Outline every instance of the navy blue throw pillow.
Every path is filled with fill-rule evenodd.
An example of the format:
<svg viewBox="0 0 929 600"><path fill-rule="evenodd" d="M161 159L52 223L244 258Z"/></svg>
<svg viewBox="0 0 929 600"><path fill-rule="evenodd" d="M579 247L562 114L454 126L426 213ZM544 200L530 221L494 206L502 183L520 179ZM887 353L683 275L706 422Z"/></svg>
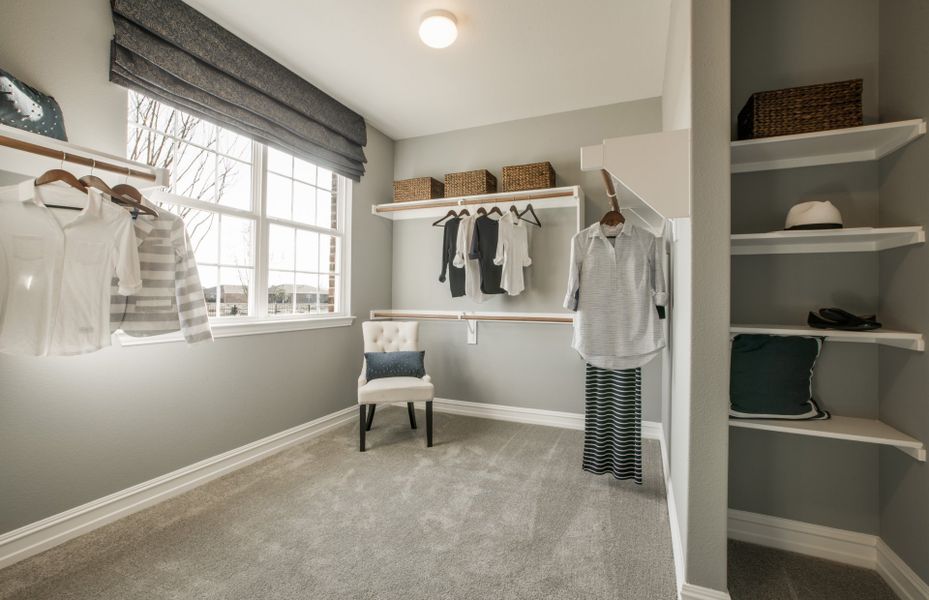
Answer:
<svg viewBox="0 0 929 600"><path fill-rule="evenodd" d="M393 352L368 352L364 353L366 361L366 380L371 381L379 378L396 377L412 377L421 378L425 375L424 364L424 357L425 351L397 351Z"/></svg>

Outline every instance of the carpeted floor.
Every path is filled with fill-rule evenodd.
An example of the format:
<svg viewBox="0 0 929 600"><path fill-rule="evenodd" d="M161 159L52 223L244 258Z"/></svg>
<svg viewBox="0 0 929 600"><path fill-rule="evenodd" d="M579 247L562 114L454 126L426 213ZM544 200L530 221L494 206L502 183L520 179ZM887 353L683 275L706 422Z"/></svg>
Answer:
<svg viewBox="0 0 929 600"><path fill-rule="evenodd" d="M729 540L728 556L729 570L728 575L729 589L732 600L898 600L896 595L875 571L770 548Z"/></svg>
<svg viewBox="0 0 929 600"><path fill-rule="evenodd" d="M645 441L644 487L580 471L583 432L437 414L434 448L425 449L423 429L409 430L405 409L379 410L368 438L369 452L357 453L357 426L347 425L163 503L0 571L0 600L263 599L603 599L668 600L676 598L672 552L657 442Z"/></svg>

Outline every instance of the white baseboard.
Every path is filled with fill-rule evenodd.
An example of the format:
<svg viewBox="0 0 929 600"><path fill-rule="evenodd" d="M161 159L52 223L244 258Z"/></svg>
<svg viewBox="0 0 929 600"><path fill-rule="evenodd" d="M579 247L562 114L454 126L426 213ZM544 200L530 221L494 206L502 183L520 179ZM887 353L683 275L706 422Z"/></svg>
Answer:
<svg viewBox="0 0 929 600"><path fill-rule="evenodd" d="M435 398L433 403L434 411L473 417L555 427L578 430L584 430L584 414L540 409L527 408L504 405L465 401L442 398ZM642 437L648 439L661 439L661 422L642 421Z"/></svg>
<svg viewBox="0 0 929 600"><path fill-rule="evenodd" d="M876 570L899 597L905 600L929 600L929 586L878 536L850 531L760 514L729 509L729 538Z"/></svg>
<svg viewBox="0 0 929 600"><path fill-rule="evenodd" d="M681 588L679 594L680 600L730 600L729 593L688 583L684 583Z"/></svg>
<svg viewBox="0 0 929 600"><path fill-rule="evenodd" d="M929 600L929 585L918 576L882 539L878 539L877 546L877 571L888 584L902 600Z"/></svg>
<svg viewBox="0 0 929 600"><path fill-rule="evenodd" d="M733 539L831 560L861 567L872 568L876 567L876 536L766 515L730 509L728 520L728 536Z"/></svg>
<svg viewBox="0 0 929 600"><path fill-rule="evenodd" d="M0 569L85 533L174 496L296 444L316 436L355 418L357 408L353 406L347 408L188 466L1 535L0 540Z"/></svg>

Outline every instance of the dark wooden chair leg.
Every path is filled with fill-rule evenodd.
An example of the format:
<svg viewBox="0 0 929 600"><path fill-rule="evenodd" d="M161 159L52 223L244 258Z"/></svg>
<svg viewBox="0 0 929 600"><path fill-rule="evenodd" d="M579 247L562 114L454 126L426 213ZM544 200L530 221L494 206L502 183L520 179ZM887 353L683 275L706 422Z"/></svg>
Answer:
<svg viewBox="0 0 929 600"><path fill-rule="evenodd" d="M433 402L429 400L426 404L426 418L427 440L427 447L433 447Z"/></svg>
<svg viewBox="0 0 929 600"><path fill-rule="evenodd" d="M417 426L414 409L414 405L412 402L408 402L407 405L408 409L409 421L410 421L411 429L417 429Z"/></svg>
<svg viewBox="0 0 929 600"><path fill-rule="evenodd" d="M359 404L359 446L360 452L365 452L365 443L366 421L366 406L363 404Z"/></svg>
<svg viewBox="0 0 929 600"><path fill-rule="evenodd" d="M370 404L368 409L366 427L367 430L370 431L373 422L374 412L375 414L376 404Z"/></svg>

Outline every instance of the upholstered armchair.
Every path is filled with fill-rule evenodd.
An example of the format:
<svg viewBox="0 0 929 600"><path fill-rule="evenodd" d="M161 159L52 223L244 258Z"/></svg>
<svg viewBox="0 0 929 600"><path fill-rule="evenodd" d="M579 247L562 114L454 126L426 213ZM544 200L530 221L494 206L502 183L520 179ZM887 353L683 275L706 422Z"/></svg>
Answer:
<svg viewBox="0 0 929 600"><path fill-rule="evenodd" d="M375 379L371 381L366 380L367 365L365 361L362 368L358 383L359 425L359 447L361 452L365 451L365 433L372 427L375 410L378 404L390 404L406 402L411 428L417 429L413 403L422 401L426 403L427 448L433 446L432 426L433 422L432 403L434 395L434 387L428 374L423 377L387 377ZM418 322L370 321L362 324L364 343L364 352L418 351Z"/></svg>

